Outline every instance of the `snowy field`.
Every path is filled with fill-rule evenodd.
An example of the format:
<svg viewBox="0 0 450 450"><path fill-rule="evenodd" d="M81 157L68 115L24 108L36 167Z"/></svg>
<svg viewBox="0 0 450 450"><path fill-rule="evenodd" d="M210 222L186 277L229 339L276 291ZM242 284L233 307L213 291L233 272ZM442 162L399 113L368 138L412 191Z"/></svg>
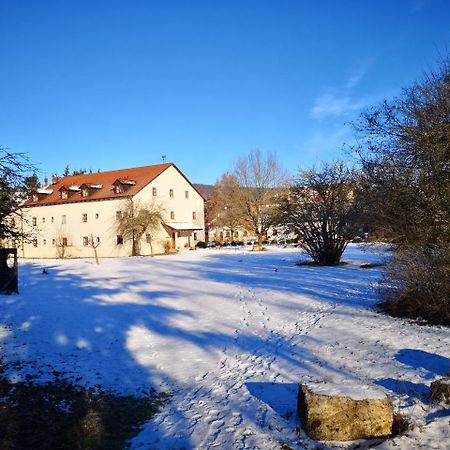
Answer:
<svg viewBox="0 0 450 450"><path fill-rule="evenodd" d="M136 449L166 448L271 449L286 444L293 448L351 448L359 443L321 444L309 440L300 429L296 414L296 396L299 382L325 380L373 383L393 397L396 410L413 417L419 426L407 435L388 440L376 448L445 448L449 441L449 412L436 409L427 402L428 389L432 380L450 371L450 333L448 328L419 326L410 322L381 315L375 309L376 295L371 287L380 276L380 268L360 269L359 264L380 261L387 256L380 251L365 251L353 245L348 248L344 258L349 264L331 268L294 265L302 258L297 249L271 248L262 254L236 249L208 249L152 258L105 259L97 267L92 260L21 261L20 270L21 295L0 296L0 342L8 361L20 361L25 365L9 376L20 379L31 371L45 381L54 369L80 384L102 386L120 393L141 395L151 388L174 392L173 400L130 443ZM48 267L48 275L42 273L42 267Z"/></svg>

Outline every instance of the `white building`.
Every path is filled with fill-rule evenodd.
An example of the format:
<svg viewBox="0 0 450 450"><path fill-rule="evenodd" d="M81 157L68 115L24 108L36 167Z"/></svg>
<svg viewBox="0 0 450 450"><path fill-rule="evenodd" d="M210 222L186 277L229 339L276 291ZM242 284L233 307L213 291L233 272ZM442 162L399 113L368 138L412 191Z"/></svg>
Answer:
<svg viewBox="0 0 450 450"><path fill-rule="evenodd" d="M30 197L22 206L23 219L20 224L15 224L31 236L31 242L22 244L18 252L20 256L30 258L81 257L94 257L93 244L97 245L98 256L104 257L130 256L132 249L132 240L127 239L118 232L119 217L126 209L126 204L130 199L146 208L161 208L164 220L157 229L145 234L140 241L140 254L162 253L171 249L193 248L197 242L205 240L204 219L204 199L200 193L174 164L167 163L158 165L104 172L71 176L53 180L52 184L43 189L32 190Z"/></svg>

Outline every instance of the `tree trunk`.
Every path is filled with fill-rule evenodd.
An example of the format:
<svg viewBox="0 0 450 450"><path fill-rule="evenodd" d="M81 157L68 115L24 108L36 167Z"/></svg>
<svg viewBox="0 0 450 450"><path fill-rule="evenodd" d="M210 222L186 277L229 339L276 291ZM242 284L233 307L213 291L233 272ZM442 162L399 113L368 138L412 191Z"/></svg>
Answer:
<svg viewBox="0 0 450 450"><path fill-rule="evenodd" d="M99 266L99 261L97 251L97 249L98 248L94 247L94 253L97 266L98 264Z"/></svg>

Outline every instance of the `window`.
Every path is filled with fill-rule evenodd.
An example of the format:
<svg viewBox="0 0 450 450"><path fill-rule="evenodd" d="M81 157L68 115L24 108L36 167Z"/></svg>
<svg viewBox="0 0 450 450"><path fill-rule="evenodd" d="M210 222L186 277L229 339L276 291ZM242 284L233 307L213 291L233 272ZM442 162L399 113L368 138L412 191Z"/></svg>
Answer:
<svg viewBox="0 0 450 450"><path fill-rule="evenodd" d="M122 211L116 211L116 220L120 220L122 217Z"/></svg>
<svg viewBox="0 0 450 450"><path fill-rule="evenodd" d="M123 243L123 236L121 235L117 235L117 245L122 245Z"/></svg>
<svg viewBox="0 0 450 450"><path fill-rule="evenodd" d="M54 239L52 239L52 245L56 245L56 240Z"/></svg>
<svg viewBox="0 0 450 450"><path fill-rule="evenodd" d="M170 215L171 220L174 220L175 218L175 214L173 210L172 212L171 210Z"/></svg>
<svg viewBox="0 0 450 450"><path fill-rule="evenodd" d="M64 191L61 191L61 197L62 199L66 199L68 198L68 194L66 190L62 190Z"/></svg>
<svg viewBox="0 0 450 450"><path fill-rule="evenodd" d="M51 217L51 222L54 223L54 217Z"/></svg>
<svg viewBox="0 0 450 450"><path fill-rule="evenodd" d="M188 199L189 197L189 191L185 191L185 198Z"/></svg>
<svg viewBox="0 0 450 450"><path fill-rule="evenodd" d="M99 219L99 213L96 213L95 215L95 219Z"/></svg>
<svg viewBox="0 0 450 450"><path fill-rule="evenodd" d="M37 219L36 217L32 217L32 226L37 226Z"/></svg>
<svg viewBox="0 0 450 450"><path fill-rule="evenodd" d="M226 231L226 237L229 237L227 238L231 237L231 235L230 231Z"/></svg>
<svg viewBox="0 0 450 450"><path fill-rule="evenodd" d="M61 218L61 224L66 224L66 215L62 215Z"/></svg>
<svg viewBox="0 0 450 450"><path fill-rule="evenodd" d="M123 186L121 184L117 184L114 189L116 194L124 193L123 192Z"/></svg>
<svg viewBox="0 0 450 450"><path fill-rule="evenodd" d="M170 188L169 193L170 198L173 198L174 196L174 192L172 188L171 190Z"/></svg>
<svg viewBox="0 0 450 450"><path fill-rule="evenodd" d="M198 239L198 237L197 232L194 232L193 235L194 240L197 241Z"/></svg>
<svg viewBox="0 0 450 450"><path fill-rule="evenodd" d="M146 243L150 244L152 239L151 234L146 234Z"/></svg>
<svg viewBox="0 0 450 450"><path fill-rule="evenodd" d="M33 202L37 202L38 200L39 199L37 194L33 194L32 196L32 200Z"/></svg>
<svg viewBox="0 0 450 450"><path fill-rule="evenodd" d="M154 187L152 189L152 196L155 196L153 197L157 196L157 189L158 188Z"/></svg>
<svg viewBox="0 0 450 450"><path fill-rule="evenodd" d="M33 245L33 247L37 247L38 245L38 240L37 239L33 239L32 243Z"/></svg>
<svg viewBox="0 0 450 450"><path fill-rule="evenodd" d="M62 245L63 247L67 247L68 245L68 241L67 237L63 237L62 240Z"/></svg>
<svg viewBox="0 0 450 450"><path fill-rule="evenodd" d="M43 240L43 245L46 245L46 239Z"/></svg>
<svg viewBox="0 0 450 450"><path fill-rule="evenodd" d="M86 223L87 221L87 213L83 213L82 216L82 222Z"/></svg>
<svg viewBox="0 0 450 450"><path fill-rule="evenodd" d="M81 196L84 197L88 197L89 192L87 188L83 188L81 192Z"/></svg>
<svg viewBox="0 0 450 450"><path fill-rule="evenodd" d="M248 232L246 231L244 231L243 234L244 237L247 237L248 236Z"/></svg>
<svg viewBox="0 0 450 450"><path fill-rule="evenodd" d="M12 218L10 224L11 224L11 228L15 228L16 224L15 220L16 219Z"/></svg>
<svg viewBox="0 0 450 450"><path fill-rule="evenodd" d="M45 223L46 220L45 217L42 217L42 223Z"/></svg>
<svg viewBox="0 0 450 450"><path fill-rule="evenodd" d="M195 220L196 220L196 212L192 212L192 219Z"/></svg>
<svg viewBox="0 0 450 450"><path fill-rule="evenodd" d="M84 236L83 239L83 246L88 246L89 244L89 238L86 236Z"/></svg>
<svg viewBox="0 0 450 450"><path fill-rule="evenodd" d="M96 237L96 242L99 243L100 243L100 237Z"/></svg>

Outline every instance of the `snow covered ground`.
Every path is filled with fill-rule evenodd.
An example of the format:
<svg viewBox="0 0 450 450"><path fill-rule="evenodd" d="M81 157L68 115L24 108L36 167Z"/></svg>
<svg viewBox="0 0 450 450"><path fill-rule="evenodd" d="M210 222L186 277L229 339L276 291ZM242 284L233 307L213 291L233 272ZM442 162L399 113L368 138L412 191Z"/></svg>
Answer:
<svg viewBox="0 0 450 450"><path fill-rule="evenodd" d="M449 441L449 412L430 406L426 397L432 380L450 371L450 333L448 328L419 326L408 321L387 317L375 311L376 296L372 286L380 276L380 268L360 269L359 264L381 261L387 254L350 245L343 259L350 264L332 268L294 265L302 257L297 249L270 248L267 252L254 253L238 249L208 249L152 258L106 259L97 267L92 260L22 261L20 269L21 294L0 297L0 342L8 361L22 362L10 376L21 380L29 371L47 380L54 369L78 383L89 385L98 384L124 394L143 394L153 387L174 392L173 400L131 442L135 449L168 448L271 449L286 444L293 448L347 448L362 443L318 444L305 436L296 417L296 396L299 382L324 380L374 384L394 398L396 410L412 417L419 425L407 435L386 441L378 448L444 448ZM42 267L47 267L49 274L42 274Z"/></svg>

